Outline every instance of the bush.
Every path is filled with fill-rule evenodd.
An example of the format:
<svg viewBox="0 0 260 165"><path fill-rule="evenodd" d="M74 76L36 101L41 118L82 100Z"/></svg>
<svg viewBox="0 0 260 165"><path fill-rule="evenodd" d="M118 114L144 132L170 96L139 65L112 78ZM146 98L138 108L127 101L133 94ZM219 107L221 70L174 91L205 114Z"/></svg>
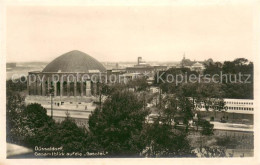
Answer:
<svg viewBox="0 0 260 165"><path fill-rule="evenodd" d="M206 135L209 136L214 134L214 130L213 129L214 125L212 124L210 124L210 122L204 119L200 119L198 123L198 126L202 127L201 135L202 133L202 135Z"/></svg>

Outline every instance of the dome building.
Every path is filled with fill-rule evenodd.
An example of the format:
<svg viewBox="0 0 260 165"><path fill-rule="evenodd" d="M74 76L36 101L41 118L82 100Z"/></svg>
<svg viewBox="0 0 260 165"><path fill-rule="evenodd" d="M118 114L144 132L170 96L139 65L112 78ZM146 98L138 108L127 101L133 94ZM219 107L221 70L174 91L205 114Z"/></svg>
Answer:
<svg viewBox="0 0 260 165"><path fill-rule="evenodd" d="M102 64L92 57L80 51L74 50L75 51L71 51L60 56L55 59L44 68L42 72L45 73L49 72L74 73L78 72L81 73L90 73L91 71L96 70L100 72L105 72L106 70L104 66Z"/></svg>
<svg viewBox="0 0 260 165"><path fill-rule="evenodd" d="M96 75L101 74L105 74L106 70L102 64L92 57L80 51L75 50L64 54L58 57L51 62L40 72L29 72L28 91L30 96L49 96L52 92L55 97L60 97L61 102L63 97L75 97L79 96L84 97L89 97L96 94L95 84L91 83L90 77L94 74Z"/></svg>
<svg viewBox="0 0 260 165"><path fill-rule="evenodd" d="M85 53L77 50L73 50L62 55L58 57L51 62L41 71L37 71L29 72L27 81L28 95L25 100L27 104L30 103L39 103L46 108L48 113L52 105L55 108L60 110L65 109L69 111L70 115L74 118L88 118L88 115L77 115L74 110L87 110L94 109L93 104L92 104L95 100L98 93L98 88L97 83L101 76L99 75L106 75L106 68L98 61L96 59ZM65 118L65 112L58 112L58 111L54 113L54 117L60 117Z"/></svg>

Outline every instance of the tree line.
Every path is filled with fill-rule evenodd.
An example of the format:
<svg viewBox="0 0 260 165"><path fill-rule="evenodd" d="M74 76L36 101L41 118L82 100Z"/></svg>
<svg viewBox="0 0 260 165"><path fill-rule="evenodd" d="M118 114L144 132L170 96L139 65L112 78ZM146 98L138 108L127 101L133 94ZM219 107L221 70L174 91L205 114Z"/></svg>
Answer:
<svg viewBox="0 0 260 165"><path fill-rule="evenodd" d="M253 99L254 91L253 93L254 79L254 68L253 63L244 58L239 58L232 61L226 61L222 63L218 62L212 62L204 63L205 69L202 75L209 75L209 78L213 78L220 83L211 82L209 83L214 91L213 87L217 89L218 93L222 93L221 94L223 98L244 99ZM193 74L199 77L199 72L192 71L188 68L172 68L166 71L161 71L163 72L158 75L162 75L159 80L156 73L153 84L160 87L165 93L175 93L177 89L184 85L189 89L194 87L194 83L190 82L184 82L176 85L176 83L170 83L166 81L169 74L174 75L174 77L178 77L177 75L189 76ZM206 86L202 78L200 86ZM186 93L191 97L192 95L192 91L191 93ZM223 75L221 76L214 76L215 75ZM217 93L213 93L214 96ZM239 80L239 76L241 77ZM165 80L163 81L160 80Z"/></svg>

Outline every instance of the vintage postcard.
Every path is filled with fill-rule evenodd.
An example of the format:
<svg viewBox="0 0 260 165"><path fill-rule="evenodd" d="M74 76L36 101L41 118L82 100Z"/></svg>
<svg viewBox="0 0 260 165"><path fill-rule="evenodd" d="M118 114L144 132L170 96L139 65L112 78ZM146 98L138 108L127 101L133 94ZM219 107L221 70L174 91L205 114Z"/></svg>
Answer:
<svg viewBox="0 0 260 165"><path fill-rule="evenodd" d="M36 2L26 1L1 1L1 8L1 54L1 90L1 145L1 164L40 164L74 163L131 164L247 164L259 164L259 124L258 120L259 114L259 91L257 85L259 77L259 43L260 18L259 1L175 1L77 1L41 1Z"/></svg>

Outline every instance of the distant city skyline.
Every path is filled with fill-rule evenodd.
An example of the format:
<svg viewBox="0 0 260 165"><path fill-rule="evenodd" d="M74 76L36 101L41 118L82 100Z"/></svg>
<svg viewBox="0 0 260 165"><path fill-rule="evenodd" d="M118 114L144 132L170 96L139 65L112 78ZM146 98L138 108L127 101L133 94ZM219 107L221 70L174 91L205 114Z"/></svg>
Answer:
<svg viewBox="0 0 260 165"><path fill-rule="evenodd" d="M6 63L48 63L55 59L56 57L51 60L49 61L36 61L38 60L32 61L6 61ZM144 59L147 64L154 63L179 63L181 62L183 58L179 59L181 60L171 61L158 61L154 60L148 61ZM132 60L134 61L99 61L102 63L111 63L115 64L117 63L121 64L119 63L128 64L126 63L133 64L133 63L136 64L137 62L137 60ZM184 59L188 59L192 61L201 62L207 61L208 59L203 60L199 60L186 58ZM218 61L211 58L214 62L221 62L228 61L232 61L234 60L230 60ZM242 57L240 58L244 58L246 57ZM249 58L248 60L250 61ZM57 57L59 57L58 55ZM251 62L253 62L252 60Z"/></svg>
<svg viewBox="0 0 260 165"><path fill-rule="evenodd" d="M98 6L84 7L32 6L13 6L7 8L7 25L6 30L7 52L7 62L15 62L50 61L63 54L72 50L79 50L86 53L102 62L135 62L138 56L142 56L147 62L151 61L166 62L177 62L182 60L184 52L187 59L194 60L203 61L211 58L215 61L229 61L239 58L246 58L253 62L253 14L252 7L248 4L232 4L228 5L196 6L158 6Z"/></svg>

